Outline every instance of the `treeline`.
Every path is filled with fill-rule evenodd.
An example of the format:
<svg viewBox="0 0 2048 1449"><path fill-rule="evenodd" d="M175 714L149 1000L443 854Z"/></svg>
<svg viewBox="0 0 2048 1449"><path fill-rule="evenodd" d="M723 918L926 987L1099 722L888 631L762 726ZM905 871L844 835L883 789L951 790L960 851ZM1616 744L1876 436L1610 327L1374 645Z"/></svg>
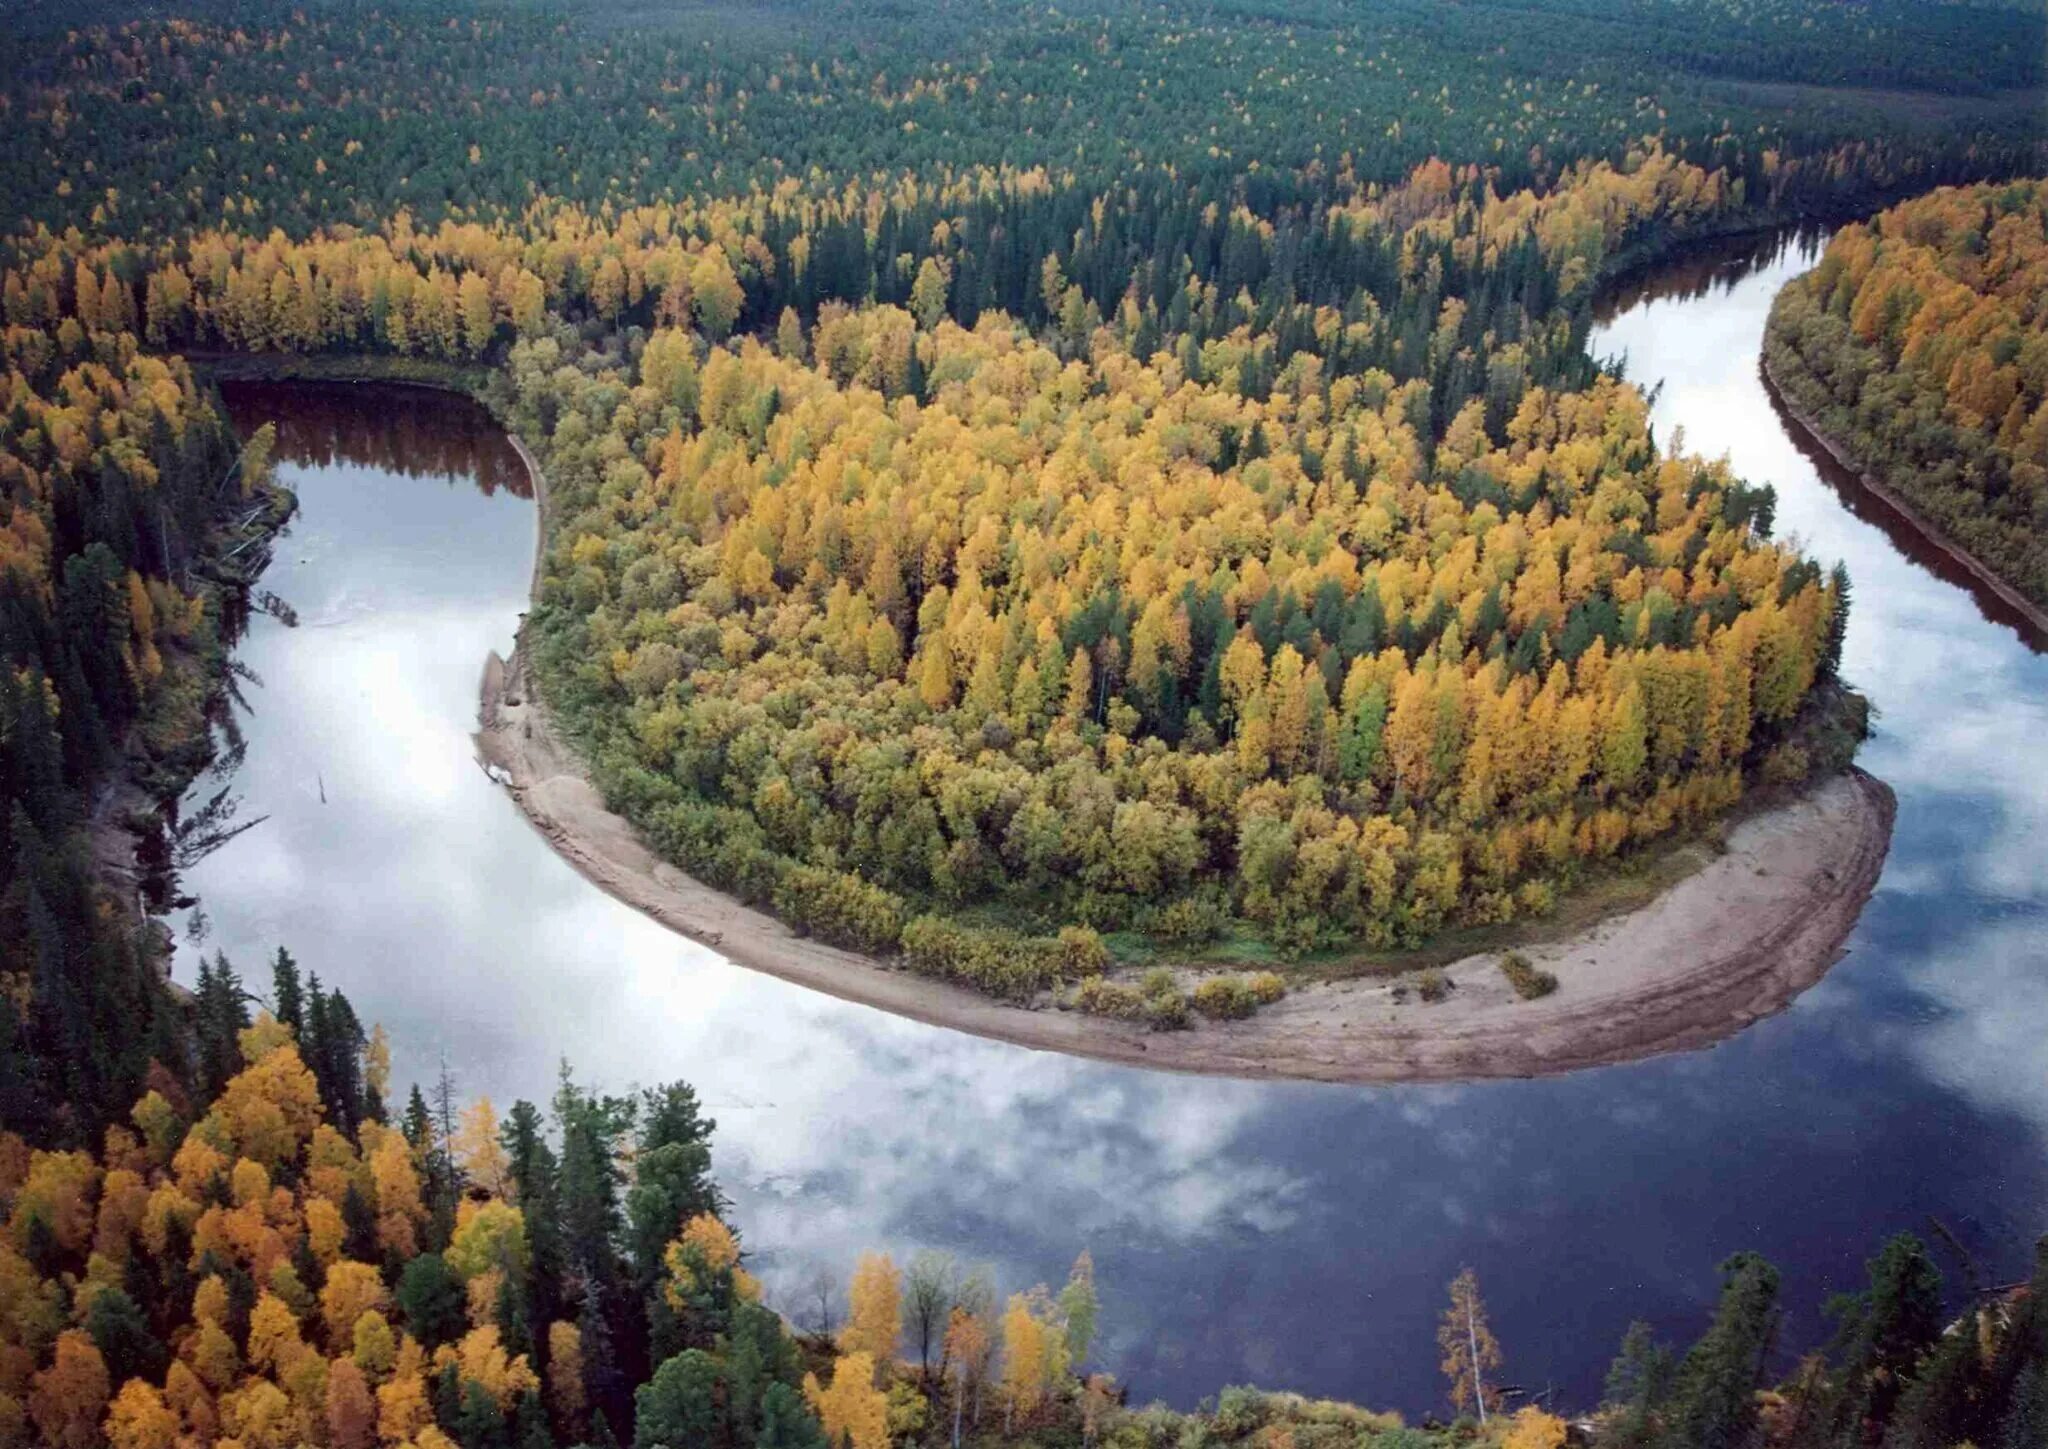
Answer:
<svg viewBox="0 0 2048 1449"><path fill-rule="evenodd" d="M1097 1305L1086 1253L1057 1296L1040 1288L999 1300L990 1277L922 1256L904 1279L885 1256L869 1255L854 1272L844 1329L803 1339L763 1303L710 1170L711 1122L682 1082L616 1097L585 1090L565 1072L548 1112L521 1101L500 1121L487 1098L461 1107L447 1078L388 1120L382 1029L365 1037L347 1004L278 952L267 1010L251 1018L248 994L225 959L206 964L195 1010L198 1062L191 1096L165 1077L106 1129L100 1152L33 1150L10 1129L0 1137L0 1447L367 1449L541 1449L556 1444L806 1449L944 1439L945 1415L979 1439L1028 1435L1065 1420L1084 1391L1095 1417L1118 1407L1109 1379L1076 1380L1090 1349ZM920 1358L914 1368L898 1352L913 1333Z"/></svg>
<svg viewBox="0 0 2048 1449"><path fill-rule="evenodd" d="M1501 167L1505 190L1545 185L1581 157L1618 162L1649 133L1695 164L1744 170L1753 191L1765 156L1813 155L1861 138L1903 144L1930 168L1923 184L2024 167L2042 138L2038 103L1973 114L1946 98L2041 88L2044 21L2028 8L1885 2L1851 9L1799 0L1598 6L1567 0L1453 9L1411 0L1361 10L1324 0L1232 5L848 4L723 19L712 36L597 4L559 10L459 4L350 7L198 4L167 18L27 17L0 39L8 124L0 128L0 179L23 215L133 234L177 235L224 218L301 237L314 224L378 225L400 208L427 217L518 214L535 190L593 207L771 192L786 185L869 186L873 177L1010 165L1069 173L1091 194L1148 170L1207 187L1238 180L1255 194L1268 178L1343 167L1388 184L1437 154ZM1919 90L1918 104L1874 110L1826 86Z"/></svg>
<svg viewBox="0 0 2048 1449"><path fill-rule="evenodd" d="M1693 530L1654 556L1640 519L1570 547L1623 560L1565 573L1555 604L1518 597L1522 543L1482 555L1566 508L1551 438L1612 420L1624 474L1650 465L1642 421L1594 384L1585 303L1602 272L1682 239L2020 164L2036 136L1905 129L1853 140L1819 103L1760 121L1674 81L1663 110L1633 87L1632 27L1670 39L1668 15L1611 20L1549 1L1511 15L1424 12L969 9L955 49L912 8L830 7L786 39L707 46L608 28L603 13L202 6L185 18L0 35L0 192L21 224L0 243L7 405L0 426L6 670L0 672L0 942L0 1107L59 1136L132 1096L151 1060L185 1072L150 947L92 882L89 826L143 826L142 905L172 901L177 857L229 824L212 813L181 841L154 807L203 760L234 592L211 600L207 544L249 565L274 500L250 493L216 411L177 352L378 352L420 363L554 369L512 402L563 469L569 495L702 468L720 437L753 477L903 430L919 451L1036 434L999 472L1055 438L1091 470L1097 448L1142 462L1147 486L1208 469L1231 496L1232 537L1167 521L1142 578L1100 549L1065 594L1038 591L1089 523L1072 498L1040 519L990 517L1001 556L1031 533L1059 542L1032 583L954 529L989 506L971 472L947 491L953 519L869 579L881 510L907 501L900 468L812 541L758 538L718 579L683 553L800 519L812 500L774 517L680 519L616 548L617 517L589 520L608 555L556 570L551 606L627 662L561 687L592 701L613 793L697 867L842 939L888 944L931 908L1030 907L977 938L923 929L932 969L1032 989L1095 954L1059 944L1053 926L1134 924L1192 946L1246 912L1295 948L1420 936L1445 919L1537 910L1578 861L1726 802L1736 761L1760 765L1778 731L1656 722L1704 684L1697 660L1642 686L1647 765L1620 771L1587 836L1569 753L1515 781L1467 764L1487 710L1562 710L1581 687L1602 732L1621 705L1569 674L1587 649L1700 650L1747 592L1692 576L1711 535L1765 522L1763 500L1715 478L1684 483ZM763 639L786 604L831 617L829 646L801 640L883 755L724 766L737 716L670 753L655 693L694 691L701 621L636 622L648 600L706 587L714 618ZM1947 61L1777 5L1721 17L1747 43L1822 32L1843 79L1948 86ZM1967 40L2002 85L2033 76L2024 14L1947 8L1884 22ZM1785 592L1794 682L1827 672L1814 618L1839 591L1802 575ZM952 738L914 787L889 754L932 715ZM1013 792L1056 717L1086 753ZM704 858L705 810L746 815L731 861ZM791 448L777 368L825 431ZM1002 637L992 679L975 680L976 606ZM948 440L944 397L995 409ZM1214 792L1265 781L1242 820ZM115 760L141 756L142 797L117 787ZM1593 398L1580 424L1523 415ZM1426 760L1398 748L1436 708ZM963 549L989 598L960 586ZM748 417L716 395L739 382Z"/></svg>
<svg viewBox="0 0 2048 1449"><path fill-rule="evenodd" d="M1459 1276L1439 1330L1451 1416L1416 1427L1349 1405L1231 1387L1192 1413L1130 1406L1123 1385L1089 1365L1103 1306L1085 1251L1063 1286L1000 1295L990 1274L927 1251L900 1268L885 1254L863 1254L840 1302L831 1288L804 1291L805 1330L767 1305L711 1171L712 1122L682 1082L612 1097L563 1078L548 1111L522 1100L501 1120L487 1099L461 1106L448 1079L390 1115L381 1031L365 1037L350 1011L279 952L267 1010L253 1017L232 966L210 962L197 1009L203 1066L194 1095L167 1081L106 1127L98 1152L38 1150L0 1129L0 1449L545 1449L557 1445L771 1449L933 1449L957 1445L1100 1444L1126 1449L1298 1445L1377 1449L1560 1449L1569 1431L1552 1405L1514 1405L1474 1274ZM1964 1442L2027 1449L2048 1433L2048 1248L2028 1284L1970 1293L1957 1317L1925 1248L1901 1236L1870 1261L1866 1287L1830 1301L1833 1339L1783 1372L1775 1270L1751 1253L1728 1260L1712 1321L1682 1356L1632 1326L1584 1433L1600 1449L1757 1445L1777 1449L1932 1449Z"/></svg>
<svg viewBox="0 0 2048 1449"><path fill-rule="evenodd" d="M1960 1313L1949 1303L1941 1273L1924 1245L1912 1234L1899 1234L1867 1261L1864 1287L1830 1297L1824 1311L1833 1328L1825 1344L1801 1354L1786 1372L1778 1271L1755 1252L1738 1253L1721 1264L1718 1302L1705 1329L1682 1353L1658 1340L1648 1323L1632 1323L1609 1370L1600 1407L1580 1422L1584 1442L1601 1449L1735 1449L1950 1449L1967 1444L2022 1449L2048 1438L2048 1237L2038 1243L2031 1277L2022 1283L1986 1288L1972 1269ZM1475 1276L1468 1270L1453 1284L1438 1336L1453 1404L1464 1414L1503 1410L1496 1381L1505 1357L1489 1329ZM1568 1440L1564 1421L1527 1408L1492 1432L1509 1449L1559 1449Z"/></svg>
<svg viewBox="0 0 2048 1449"><path fill-rule="evenodd" d="M2048 605L2048 182L2026 182L1937 191L1837 233L1814 270L1786 287L1774 305L1765 343L1773 375L1791 403L1815 421L1823 435L2027 597Z"/></svg>
<svg viewBox="0 0 2048 1449"><path fill-rule="evenodd" d="M10 320L0 331L0 812L0 1121L54 1141L85 1133L139 1094L152 1062L183 1062L181 1027L160 982L161 952L143 919L170 904L178 841L161 811L211 756L208 716L220 694L239 581L214 569L208 541L261 533L285 505L270 489L258 447L245 466L211 396L182 361L142 351L120 290L95 283L112 315L88 327L74 313L41 327ZM223 823L216 817L188 822L187 847Z"/></svg>
<svg viewBox="0 0 2048 1449"><path fill-rule="evenodd" d="M678 860L869 949L886 949L912 902L1008 901L1046 929L1074 922L1202 935L1182 902L1216 892L1208 930L1233 911L1265 925L1282 946L1412 943L1451 920L1503 920L1548 906L1548 879L1732 804L1747 766L1772 779L1801 779L1813 762L1793 726L1830 671L1840 587L1752 532L1753 496L1710 467L1655 456L1638 394L1608 382L1582 394L1528 393L1499 448L1486 440L1477 400L1433 449L1408 420L1417 387L1323 378L1310 368L1264 404L1100 348L1093 370L1068 365L1012 327L986 322L973 334L944 323L929 338L936 397L918 410L751 344L707 359L695 419L675 423L658 364L676 333L649 339L635 390L549 365L551 342L514 349L515 419L553 415L554 544L541 594L540 658L573 725L587 733L607 794ZM630 414L659 446L652 467L606 454ZM818 328L819 350L863 347L852 315ZM857 878L806 877L790 892L776 857ZM876 355L890 324L914 347L909 317L864 319Z"/></svg>

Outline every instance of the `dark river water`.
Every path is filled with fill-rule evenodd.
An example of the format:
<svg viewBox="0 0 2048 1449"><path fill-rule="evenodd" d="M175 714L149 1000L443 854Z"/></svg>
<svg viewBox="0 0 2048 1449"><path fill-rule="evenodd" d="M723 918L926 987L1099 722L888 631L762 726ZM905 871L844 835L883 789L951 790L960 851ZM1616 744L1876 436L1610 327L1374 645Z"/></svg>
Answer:
<svg viewBox="0 0 2048 1449"><path fill-rule="evenodd" d="M1855 609L1843 669L1880 709L1864 762L1900 795L1890 863L1840 965L1790 1010L1713 1050L1547 1081L1399 1088L1232 1082L1162 1075L1039 1054L889 1017L753 974L658 927L593 889L554 855L474 762L469 738L485 652L507 649L526 598L535 516L508 448L473 408L425 393L243 387L228 394L240 420L280 420L284 476L304 505L265 582L298 610L297 629L259 618L240 654L259 676L237 788L266 821L190 872L219 947L265 987L264 959L281 942L393 1035L398 1090L447 1064L463 1093L548 1101L561 1060L607 1088L687 1077L717 1116L716 1165L772 1299L797 1314L820 1264L844 1278L857 1249L938 1247L989 1265L1005 1289L1061 1278L1081 1247L1094 1252L1104 1306L1098 1360L1146 1397L1187 1405L1234 1381L1354 1398L1417 1415L1442 1407L1433 1330L1450 1278L1477 1269L1513 1382L1584 1406L1632 1316L1687 1338L1701 1326L1722 1257L1755 1247L1785 1270L1788 1354L1819 1336L1824 1293L1852 1285L1883 1234L1943 1223L1992 1278L2018 1276L2048 1213L2048 714L2048 660L1823 473L1783 429L1756 371L1769 298L1808 262L1791 243L1667 272L1618 299L1594 346L1660 390L1658 430L1779 488L1778 529L1852 571Z"/></svg>

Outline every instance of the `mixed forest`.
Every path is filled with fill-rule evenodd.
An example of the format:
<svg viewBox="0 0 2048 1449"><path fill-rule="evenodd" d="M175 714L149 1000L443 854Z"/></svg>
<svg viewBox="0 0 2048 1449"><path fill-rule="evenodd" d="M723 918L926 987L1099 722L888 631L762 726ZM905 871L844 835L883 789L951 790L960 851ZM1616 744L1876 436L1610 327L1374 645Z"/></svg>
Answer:
<svg viewBox="0 0 2048 1449"><path fill-rule="evenodd" d="M2048 185L2028 179L2005 185L1942 189L1845 228L1834 237L1815 270L1786 289L1773 309L1766 350L1777 385L1831 442L2035 604L2048 604Z"/></svg>
<svg viewBox="0 0 2048 1449"><path fill-rule="evenodd" d="M865 1266L847 1325L799 1336L758 1295L709 1170L709 1125L680 1085L624 1098L565 1083L551 1108L391 1107L385 1045L334 992L281 961L255 1015L232 966L210 961L193 993L171 988L159 920L185 863L235 829L234 802L177 803L217 752L233 756L236 686L230 648L290 498L270 481L266 433L237 438L204 369L225 357L454 385L482 397L538 454L547 479L545 565L527 637L542 692L613 804L663 852L721 887L836 941L1019 1000L1055 986L1094 1010L1172 1018L1103 975L1132 941L1183 953L1249 941L1261 958L1412 945L1448 927L1530 917L1617 857L1840 765L1863 731L1861 701L1836 677L1849 581L1773 539L1770 491L1659 444L1641 393L1586 354L1595 292L1685 242L2046 169L2039 103L2048 20L2026 5L740 5L658 21L601 7L196 1L139 19L102 4L26 14L0 36L0 1444L881 1446L981 1442L1399 1444L1431 1442L1390 1419L1274 1395L1229 1394L1193 1416L1135 1409L1087 1366L1094 1292L1085 1266L1060 1294ZM1778 1392L1758 1395L1776 1278L1748 1258L1705 1336L1682 1357L1632 1338L1599 1431L1605 1443L2038 1443L2048 1392L2042 1285L1970 1300L1956 1332L1923 1252L1889 1247L1841 1337ZM2019 280L2041 204L2021 187L1849 233L1799 335L1898 364L1899 384L1974 468L1954 488L1982 489L2004 530L2040 429ZM1495 1399L1468 1284L1468 1364L1446 1349L1467 1442L1560 1443L1564 1425ZM1965 342L1909 345L1927 277ZM1220 1015L1284 989L1280 975L1210 998Z"/></svg>
<svg viewBox="0 0 2048 1449"><path fill-rule="evenodd" d="M382 1041L338 1030L337 1000L280 951L261 1012L227 962L211 963L194 1009L199 1068L188 1084L162 1078L89 1150L39 1150L0 1130L0 1444L9 1449L537 1449L571 1444L662 1449L799 1449L1098 1444L1118 1449L1326 1446L1330 1449L1560 1449L1571 1430L1555 1411L1504 1389L1506 1360L1470 1271L1451 1283L1439 1330L1447 1416L1418 1426L1349 1405L1233 1387L1191 1412L1139 1406L1089 1356L1113 1284L1099 1285L1084 1249L1064 1286L1001 1293L989 1274L928 1253L902 1267L880 1252L853 1264L845 1295L778 1311L764 1300L712 1172L712 1123L683 1082L615 1096L589 1090L565 1069L550 1108L457 1102L447 1079L390 1113ZM1865 1285L1832 1301L1833 1340L1776 1382L1763 1374L1778 1323L1776 1270L1751 1253L1728 1260L1710 1322L1682 1354L1635 1324L1614 1359L1603 1404L1577 1426L1582 1441L1622 1449L1765 1445L1796 1449L1937 1449L1963 1442L2028 1449L2048 1434L2048 1244L2029 1283L1969 1291L1958 1315L1925 1246L1901 1235L1869 1261Z"/></svg>

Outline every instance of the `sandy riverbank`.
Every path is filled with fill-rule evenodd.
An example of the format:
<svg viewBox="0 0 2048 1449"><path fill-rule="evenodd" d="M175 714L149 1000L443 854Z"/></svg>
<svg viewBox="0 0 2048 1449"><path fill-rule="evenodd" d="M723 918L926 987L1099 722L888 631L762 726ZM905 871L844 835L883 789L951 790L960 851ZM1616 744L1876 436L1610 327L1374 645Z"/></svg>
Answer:
<svg viewBox="0 0 2048 1449"><path fill-rule="evenodd" d="M1446 1080L1540 1075L1708 1045L1789 1004L1832 966L1876 881L1890 841L1892 791L1860 770L1834 777L1790 803L1753 816L1731 830L1727 852L1638 910L1609 919L1563 942L1527 948L1530 958L1559 977L1558 991L1534 1002L1515 998L1491 953L1466 957L1445 969L1456 987L1444 1003L1396 1002L1387 980L1361 979L1306 985L1249 1020L1163 1033L1077 1012L1017 1007L795 934L780 922L696 881L650 852L626 821L608 811L572 753L555 734L520 665L492 656L483 679L479 753L502 772L529 821L587 878L610 894L743 966L914 1019L1040 1049L1186 1072L1344 1081Z"/></svg>

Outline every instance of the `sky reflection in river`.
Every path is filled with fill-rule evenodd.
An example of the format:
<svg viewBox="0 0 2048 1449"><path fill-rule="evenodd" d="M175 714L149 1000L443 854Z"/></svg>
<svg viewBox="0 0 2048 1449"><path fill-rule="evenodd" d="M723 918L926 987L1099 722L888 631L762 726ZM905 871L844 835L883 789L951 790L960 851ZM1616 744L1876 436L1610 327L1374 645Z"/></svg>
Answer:
<svg viewBox="0 0 2048 1449"><path fill-rule="evenodd" d="M1437 1406L1433 1322L1447 1281L1466 1263L1479 1269L1514 1380L1586 1402L1630 1316L1689 1334L1726 1253L1757 1246L1785 1267L1793 1345L1812 1340L1823 1291L1846 1285L1881 1235L1939 1216L1997 1271L2014 1269L2048 1216L2047 780L2023 765L2048 726L2048 664L1846 509L1778 426L1754 367L1768 297L1801 264L1781 255L1763 273L1683 301L1639 302L1595 340L1645 381L1666 378L1658 426L1780 488L1779 527L1852 568L1856 610L1844 667L1884 710L1866 762L1901 794L1893 859L1840 967L1789 1011L1713 1051L1544 1082L1394 1089L1241 1083L1159 1075L1036 1054L890 1018L737 969L597 893L552 854L472 761L467 736L484 652L509 645L530 568L532 511L503 491L486 498L461 479L398 476L385 467L286 465L306 507L267 582L301 611L297 632L260 619L242 654L261 676L239 788L268 821L192 872L219 946L251 973L280 940L394 1035L399 1082L431 1077L443 1052L465 1091L545 1099L562 1056L605 1086L688 1076L719 1118L718 1167L772 1290L794 1311L814 1260L846 1270L857 1248L934 1246L993 1263L1008 1288L1058 1276L1080 1246L1094 1250L1105 1299L1103 1361L1145 1395L1188 1403L1226 1383L1253 1380L1421 1411ZM379 397L352 403L364 416L473 429L446 399ZM284 394L248 389L231 400L249 418L279 412Z"/></svg>

